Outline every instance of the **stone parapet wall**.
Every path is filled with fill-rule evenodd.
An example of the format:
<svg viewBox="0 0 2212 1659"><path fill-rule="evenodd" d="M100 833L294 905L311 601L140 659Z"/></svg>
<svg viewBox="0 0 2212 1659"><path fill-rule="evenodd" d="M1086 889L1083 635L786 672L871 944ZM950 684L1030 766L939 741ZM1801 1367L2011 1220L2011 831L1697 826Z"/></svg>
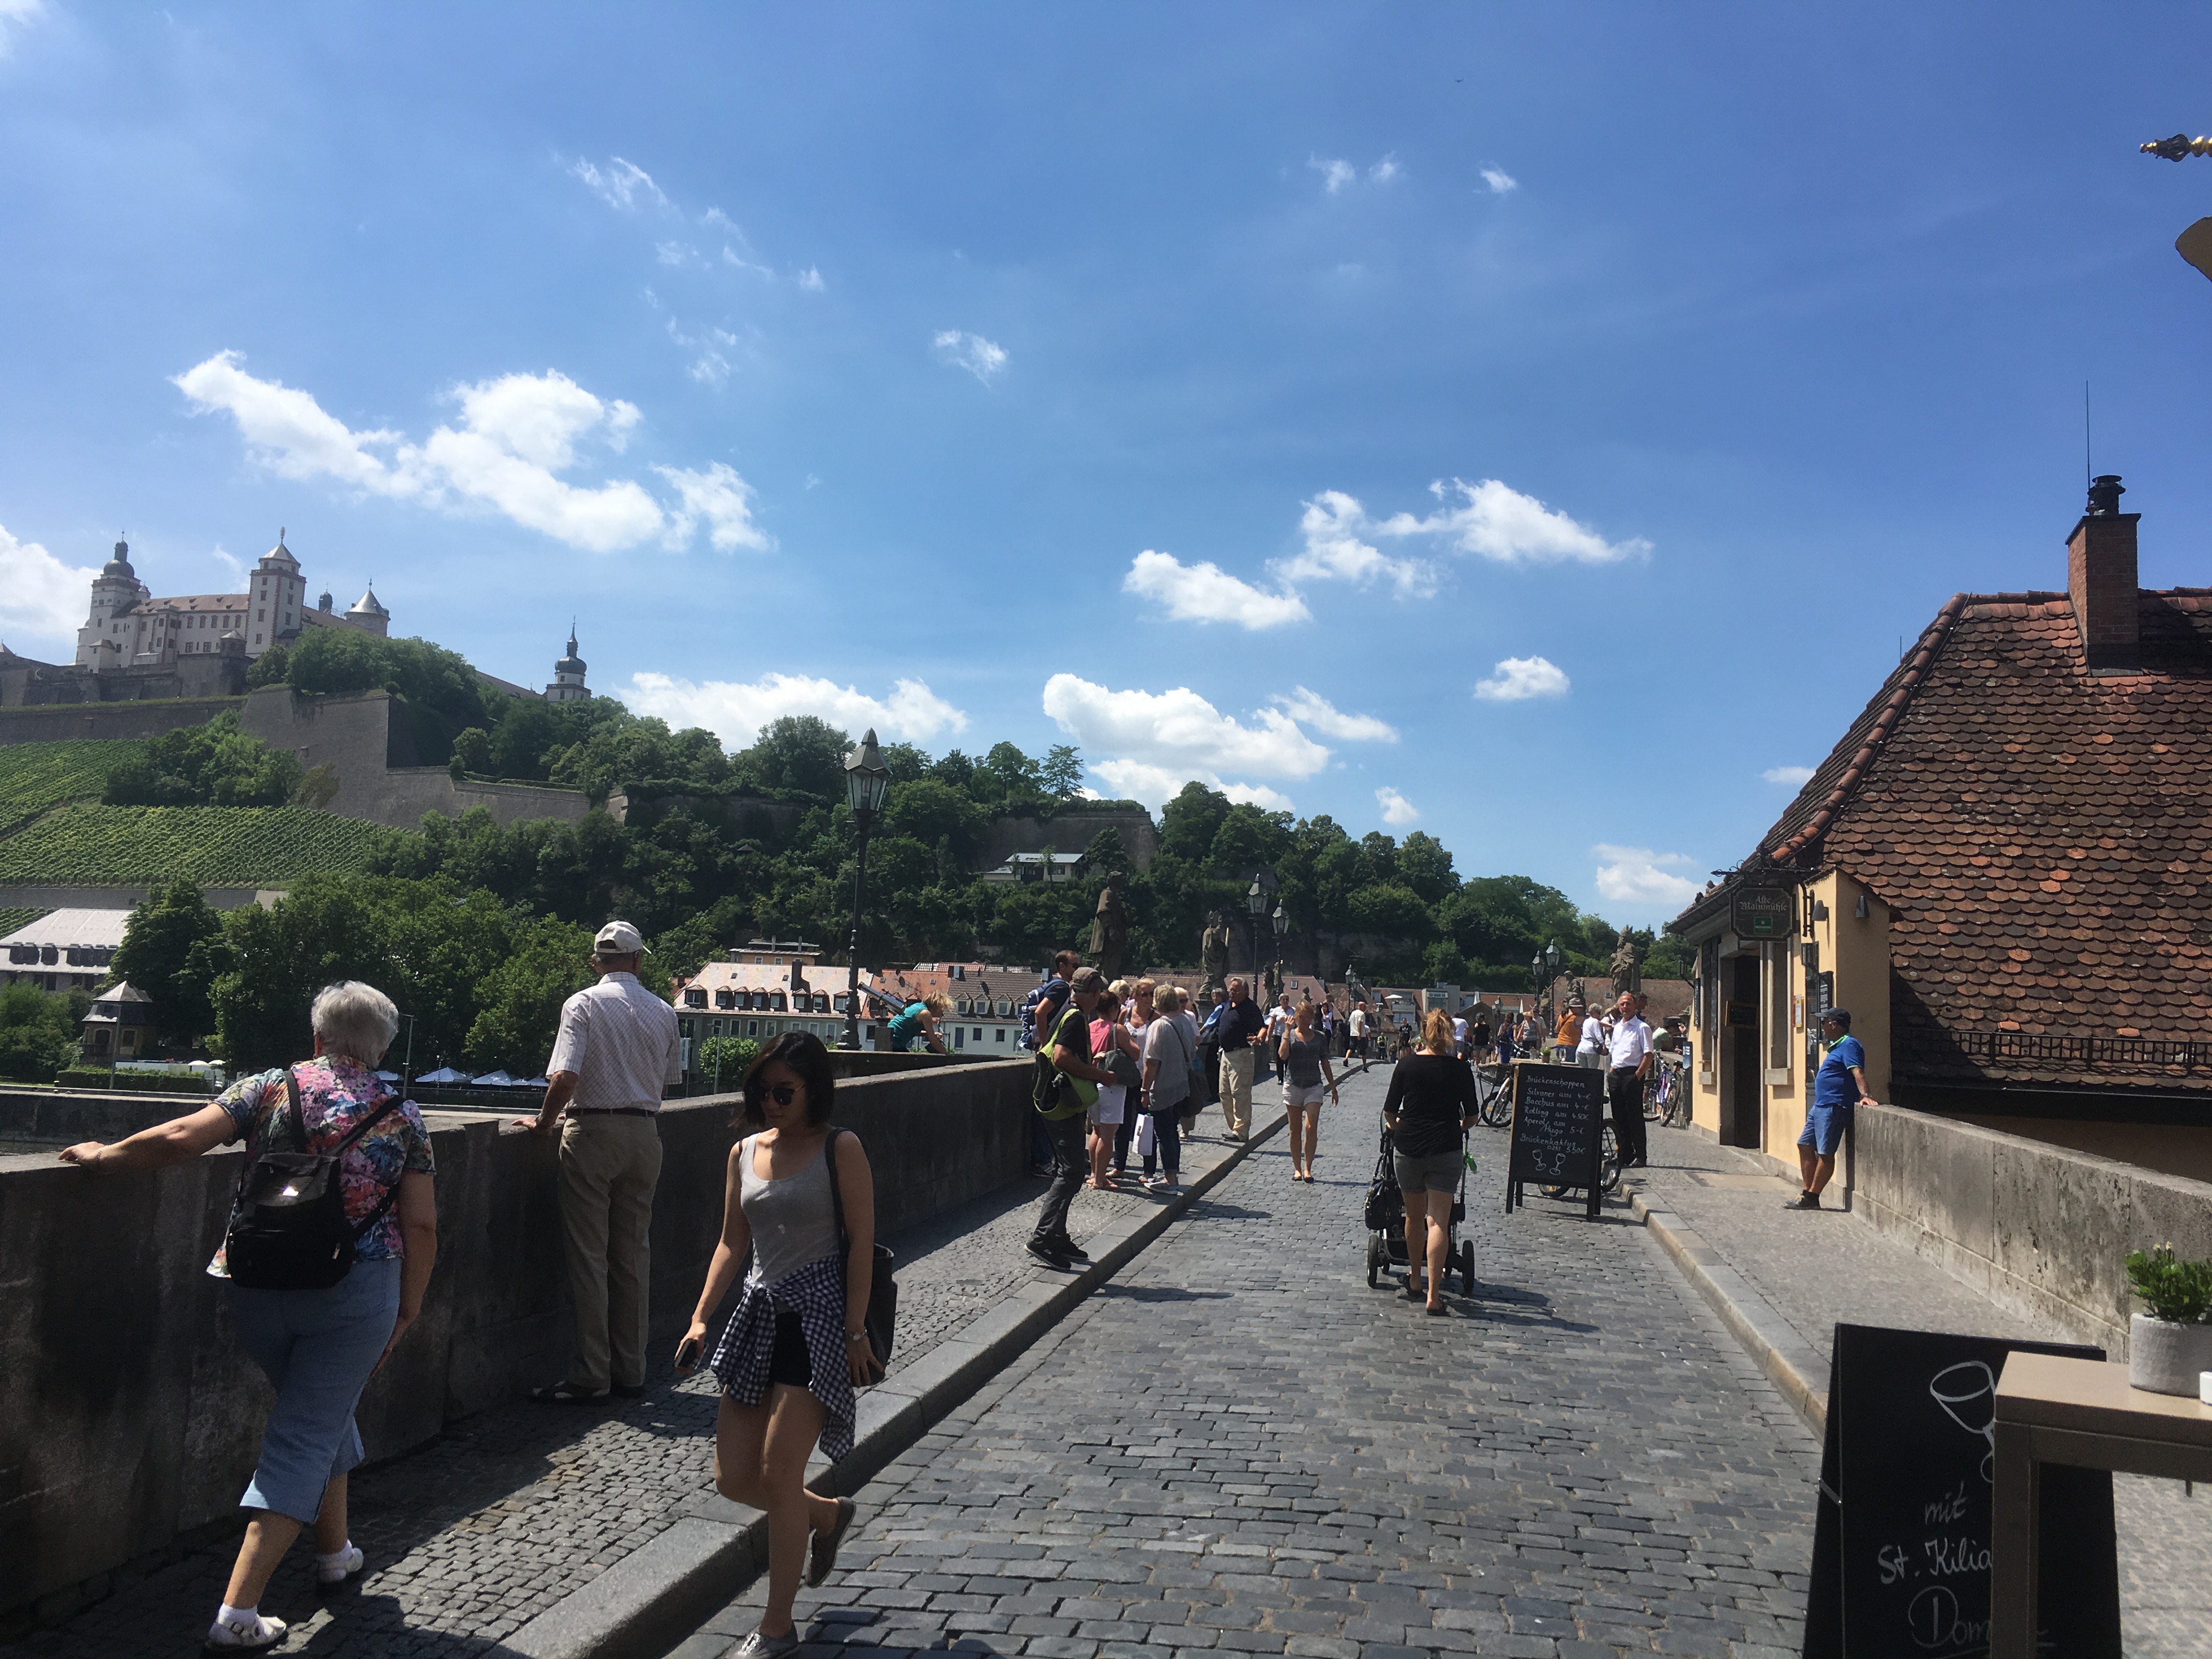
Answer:
<svg viewBox="0 0 2212 1659"><path fill-rule="evenodd" d="M62 1596L149 1553L233 1523L271 1397L264 1378L236 1346L224 1286L203 1271L222 1233L242 1152L229 1147L172 1170L95 1177L40 1156L0 1158L0 1614ZM479 1121L433 1116L441 1251L422 1318L363 1395L358 1419L372 1458L391 1457L434 1438L446 1423L558 1378L570 1346L553 1141ZM880 1230L895 1231L1020 1178L1027 1167L1027 1064L998 1062L896 1073L841 1082L834 1118L861 1135L875 1171ZM668 1340L690 1316L719 1231L732 1097L670 1103L659 1121L665 1154L652 1225L654 1341Z"/></svg>
<svg viewBox="0 0 2212 1659"><path fill-rule="evenodd" d="M2050 1322L2121 1358L2126 1354L2130 1304L2124 1265L2127 1252L2170 1243L2184 1259L2212 1258L2212 1184L1899 1107L1862 1105L1855 1113L1851 1207L1871 1224L1899 1238L2005 1310Z"/></svg>

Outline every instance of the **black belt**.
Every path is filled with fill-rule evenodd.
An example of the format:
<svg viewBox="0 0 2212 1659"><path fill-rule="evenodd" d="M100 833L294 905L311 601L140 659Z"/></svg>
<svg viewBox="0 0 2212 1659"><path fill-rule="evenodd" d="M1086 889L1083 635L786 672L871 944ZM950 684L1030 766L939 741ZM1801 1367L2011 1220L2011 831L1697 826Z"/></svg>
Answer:
<svg viewBox="0 0 2212 1659"><path fill-rule="evenodd" d="M657 1109L643 1108L583 1108L569 1107L568 1111L571 1115L631 1115L647 1117L658 1116Z"/></svg>

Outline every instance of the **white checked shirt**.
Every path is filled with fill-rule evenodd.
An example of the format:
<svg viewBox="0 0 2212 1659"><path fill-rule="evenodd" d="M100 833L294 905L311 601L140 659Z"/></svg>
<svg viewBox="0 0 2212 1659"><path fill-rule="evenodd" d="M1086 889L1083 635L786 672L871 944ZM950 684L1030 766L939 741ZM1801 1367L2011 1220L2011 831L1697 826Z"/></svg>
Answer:
<svg viewBox="0 0 2212 1659"><path fill-rule="evenodd" d="M1637 1067L1651 1048L1650 1028L1641 1018L1632 1016L1617 1023L1610 1039L1610 1067Z"/></svg>
<svg viewBox="0 0 2212 1659"><path fill-rule="evenodd" d="M679 1037L677 1015L671 1006L645 989L632 974L618 971L604 975L596 985L573 994L563 1005L556 1041L547 1068L549 1073L567 1071L579 1074L571 1109L641 1109L658 1112L665 1086L681 1082Z"/></svg>

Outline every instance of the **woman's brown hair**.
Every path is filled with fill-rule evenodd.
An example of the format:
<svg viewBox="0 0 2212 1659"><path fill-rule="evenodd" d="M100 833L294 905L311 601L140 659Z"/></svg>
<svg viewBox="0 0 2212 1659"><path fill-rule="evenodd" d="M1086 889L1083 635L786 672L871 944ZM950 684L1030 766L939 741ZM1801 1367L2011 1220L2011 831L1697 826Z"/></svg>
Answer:
<svg viewBox="0 0 2212 1659"><path fill-rule="evenodd" d="M765 1106L769 1088L765 1072L772 1065L781 1065L797 1075L805 1091L806 1122L816 1127L829 1121L836 1079L828 1051L819 1039L810 1033L793 1032L776 1037L759 1055L746 1073L742 1086L743 1103L733 1122L736 1127L757 1130L766 1127Z"/></svg>

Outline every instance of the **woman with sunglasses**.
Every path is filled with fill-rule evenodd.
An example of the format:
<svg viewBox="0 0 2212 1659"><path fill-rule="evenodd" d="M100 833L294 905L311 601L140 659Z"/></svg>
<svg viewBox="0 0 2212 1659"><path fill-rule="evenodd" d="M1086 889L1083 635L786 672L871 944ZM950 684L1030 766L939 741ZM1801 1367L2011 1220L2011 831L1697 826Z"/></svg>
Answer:
<svg viewBox="0 0 2212 1659"><path fill-rule="evenodd" d="M805 1469L817 1441L833 1463L851 1452L854 1432L854 1386L880 1377L863 1325L871 1291L874 1219L871 1170L858 1137L829 1125L835 1082L828 1052L811 1034L787 1033L772 1042L746 1073L738 1127L749 1130L728 1158L723 1228L693 1320L676 1356L679 1376L697 1369L711 1317L750 1256L738 1303L714 1352L710 1366L722 1383L714 1471L721 1494L766 1511L769 1534L769 1595L760 1624L730 1659L771 1659L799 1646L793 1611L804 1557L806 1583L818 1586L828 1576L856 1512L851 1499L823 1498L805 1489Z"/></svg>

